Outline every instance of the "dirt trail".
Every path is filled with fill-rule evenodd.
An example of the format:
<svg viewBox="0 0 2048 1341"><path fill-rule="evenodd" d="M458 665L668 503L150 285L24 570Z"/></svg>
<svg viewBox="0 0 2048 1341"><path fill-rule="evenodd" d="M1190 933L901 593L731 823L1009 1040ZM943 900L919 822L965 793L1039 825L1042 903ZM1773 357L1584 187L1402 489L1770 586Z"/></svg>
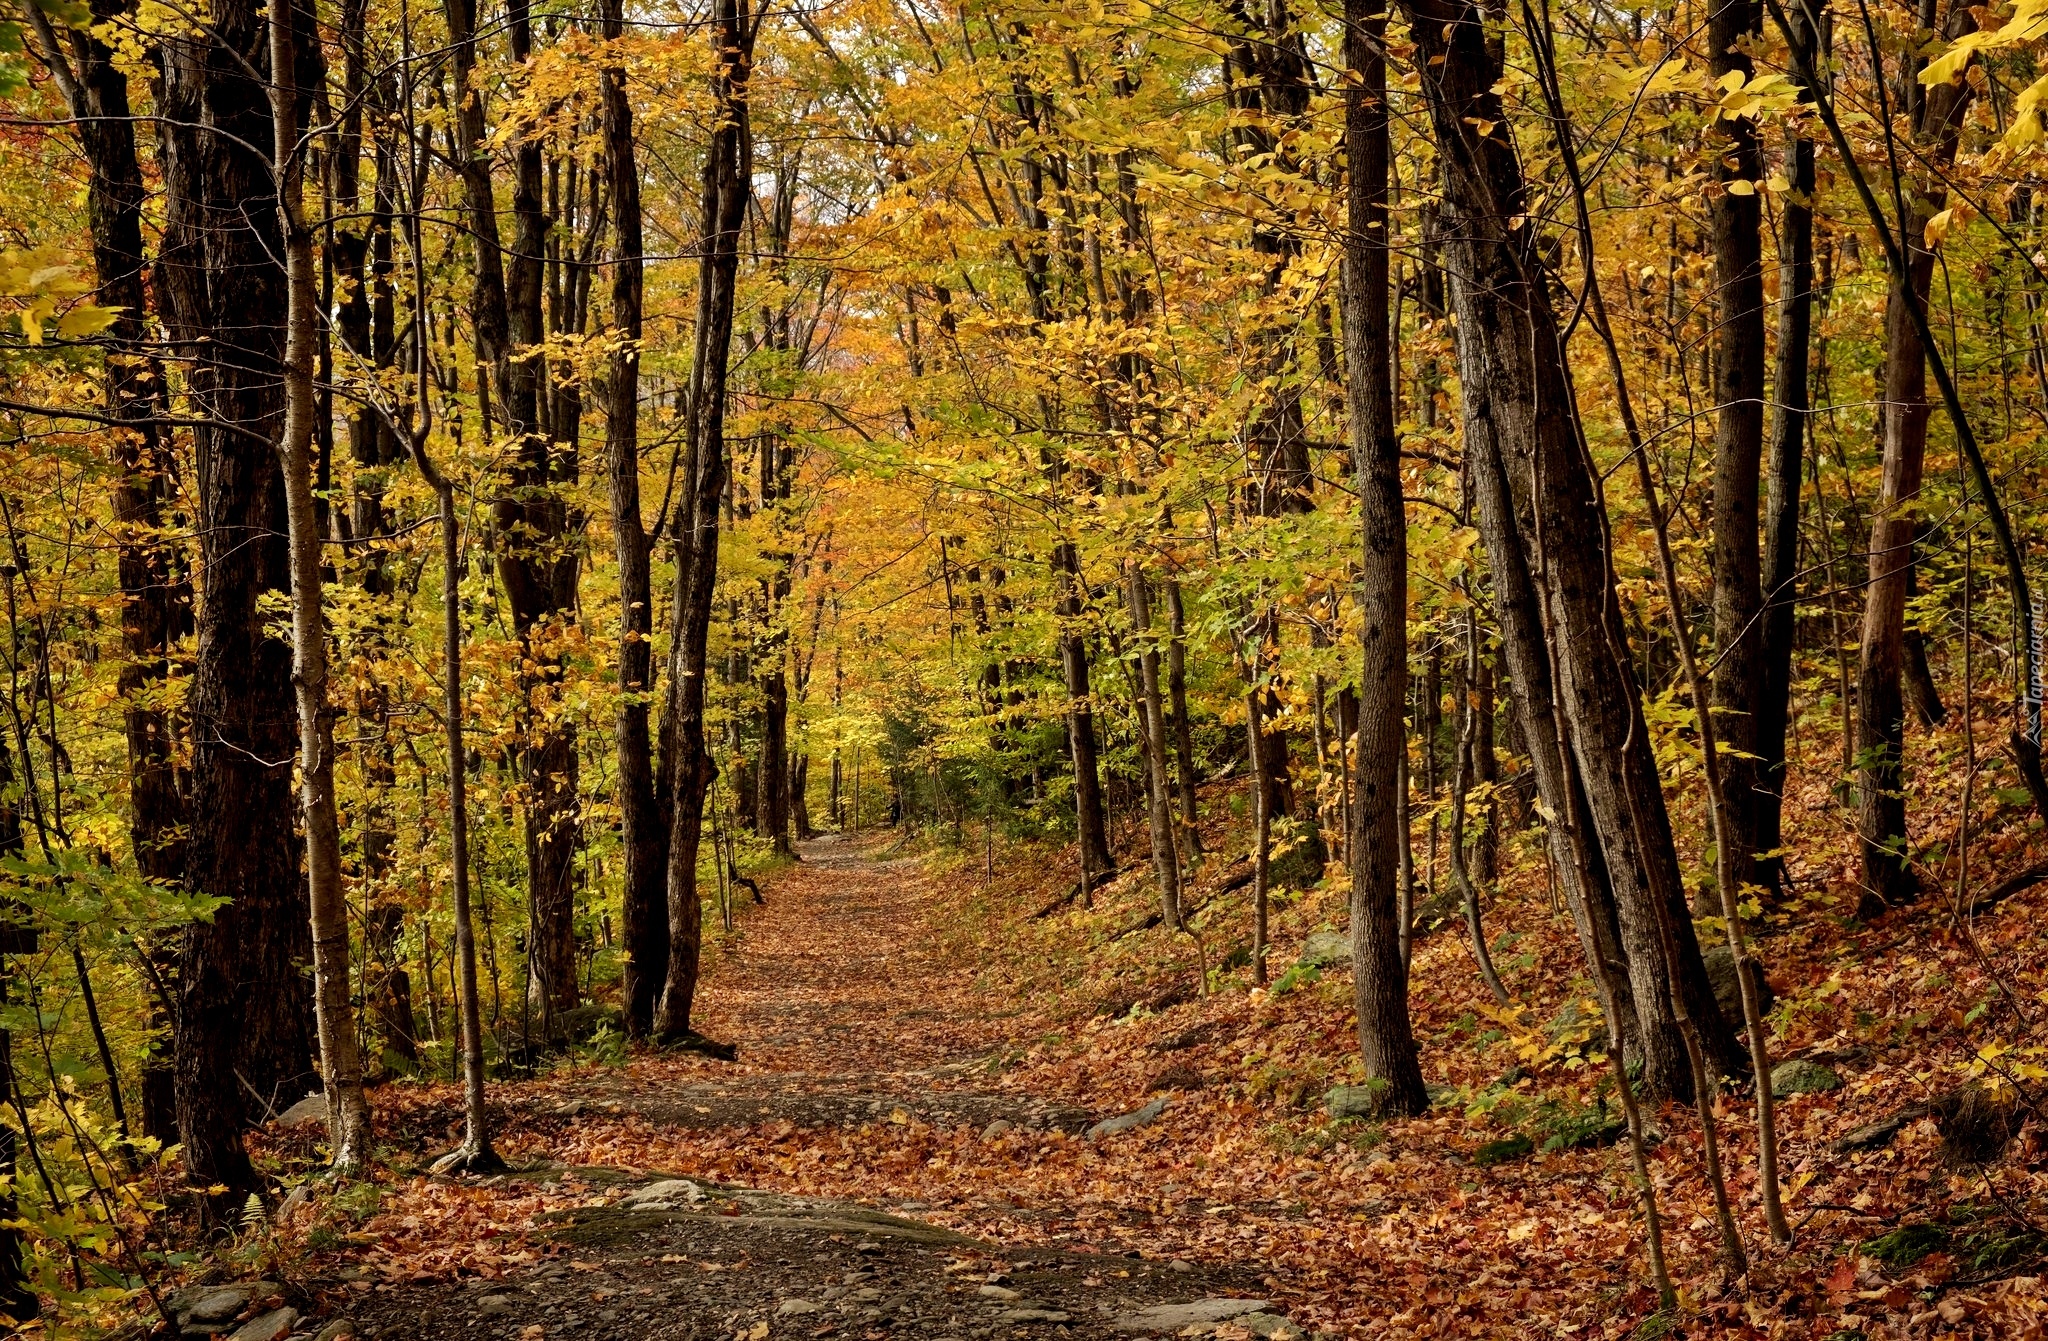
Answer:
<svg viewBox="0 0 2048 1341"><path fill-rule="evenodd" d="M919 1220L920 1203L871 1204L668 1176L658 1168L610 1168L580 1154L594 1149L671 1150L685 1161L696 1142L731 1141L750 1148L832 1129L850 1181L902 1131L1046 1132L1077 1133L1102 1116L1059 1099L997 1090L987 1083L987 1056L1010 1042L1003 1018L971 990L976 963L944 949L930 922L935 897L918 863L875 846L832 840L804 845L802 863L766 885L767 905L745 909L742 935L706 978L698 1027L741 1048L738 1063L656 1057L543 1085L497 1087L510 1124L550 1134L561 1154L463 1194L534 1197L549 1206L528 1229L533 1259L488 1279L407 1281L356 1267L329 1297L365 1338L469 1337L532 1341L547 1337L686 1338L856 1337L863 1338L1123 1337L1221 1327L1220 1336L1302 1336L1282 1315L1258 1308L1256 1266L1220 1270L1122 1255L1122 1245L1087 1243L1014 1250Z"/></svg>

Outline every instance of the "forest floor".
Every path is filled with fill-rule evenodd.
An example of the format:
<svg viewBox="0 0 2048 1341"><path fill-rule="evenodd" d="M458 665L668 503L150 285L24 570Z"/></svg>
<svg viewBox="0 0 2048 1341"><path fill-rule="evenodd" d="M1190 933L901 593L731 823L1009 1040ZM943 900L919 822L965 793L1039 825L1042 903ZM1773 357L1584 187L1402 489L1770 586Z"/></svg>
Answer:
<svg viewBox="0 0 2048 1341"><path fill-rule="evenodd" d="M882 840L827 839L772 879L710 967L697 1026L739 1046L739 1061L636 1054L567 1064L490 1090L506 1175L447 1178L424 1171L460 1134L459 1094L448 1084L389 1086L378 1093L379 1181L297 1205L241 1269L280 1279L305 1334L342 1317L364 1338L864 1338L1447 1336L2041 1337L2048 1334L2048 1164L2037 1121L1985 1164L1946 1159L1938 1118L1908 1105L1940 1097L1945 1033L1962 1021L1968 963L2026 966L2007 982L2038 997L2043 890L2008 901L1969 947L1942 945L1925 926L1870 930L1839 916L1809 919L1818 934L1781 933L1768 952L1782 998L1778 1053L1831 1066L1845 1083L1780 1105L1795 1248L1768 1249L1756 1213L1747 1096L1726 1096L1721 1137L1754 1262L1745 1282L1721 1271L1692 1115L1666 1108L1652 1157L1682 1309L1660 1317L1643 1269L1641 1217L1598 1079L1571 1027L1573 944L1527 890L1494 945L1522 1009L1493 1009L1454 931L1417 948L1415 1009L1435 1106L1422 1118L1376 1125L1326 1110L1325 1090L1356 1077L1345 966L1287 966L1310 931L1341 923L1342 891L1293 896L1276 908L1275 984L1253 989L1224 927L1244 925L1228 862L1213 858L1191 892L1202 941L1144 928L1147 881L1134 869L1086 908L1058 906L1068 867L1053 849L906 855ZM268 1134L272 1160L313 1159L318 1127ZM1124 1130L1089 1131L1117 1115L1137 1115Z"/></svg>

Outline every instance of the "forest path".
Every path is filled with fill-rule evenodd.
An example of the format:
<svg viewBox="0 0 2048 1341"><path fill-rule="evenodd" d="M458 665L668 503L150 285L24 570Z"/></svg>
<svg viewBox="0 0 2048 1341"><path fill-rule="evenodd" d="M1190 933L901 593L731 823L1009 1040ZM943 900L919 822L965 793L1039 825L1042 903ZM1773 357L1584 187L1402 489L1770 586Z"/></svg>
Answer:
<svg viewBox="0 0 2048 1341"><path fill-rule="evenodd" d="M1120 1337L1220 1327L1219 1336L1302 1336L1298 1328L1254 1299L1259 1270L1140 1259L1108 1239L1048 1234L1047 1214L1003 1186L1042 1160L1091 1159L1093 1146L1075 1136L1099 1116L1065 1100L997 1086L988 1058L1030 1040L1010 1037L1016 1022L975 991L976 958L941 935L939 894L919 859L894 855L882 841L805 843L801 861L765 883L766 905L743 908L738 939L718 956L702 988L698 1027L741 1050L736 1064L668 1055L493 1088L493 1107L518 1172L492 1180L424 1180L417 1205L456 1181L471 1201L474 1236L509 1230L505 1251L447 1243L448 1231L390 1234L333 1298L365 1337L722 1339ZM969 1159L985 1161L971 1215L955 1215ZM453 1124L453 1107L439 1104L426 1125ZM975 1238L943 1226L971 1221Z"/></svg>
<svg viewBox="0 0 2048 1341"><path fill-rule="evenodd" d="M989 1015L974 990L975 964L950 953L934 922L934 891L919 857L898 855L888 837L857 841L833 836L799 844L801 860L770 877L766 904L740 907L737 937L714 958L702 986L694 1024L708 1036L739 1047L738 1065L688 1065L689 1079L658 1063L590 1076L567 1091L587 1110L629 1113L677 1128L719 1128L786 1121L800 1127L853 1127L878 1122L984 1127L998 1119L1025 1128L1081 1132L1094 1116L1071 1103L976 1089L973 1078L1009 1040L1006 1019Z"/></svg>

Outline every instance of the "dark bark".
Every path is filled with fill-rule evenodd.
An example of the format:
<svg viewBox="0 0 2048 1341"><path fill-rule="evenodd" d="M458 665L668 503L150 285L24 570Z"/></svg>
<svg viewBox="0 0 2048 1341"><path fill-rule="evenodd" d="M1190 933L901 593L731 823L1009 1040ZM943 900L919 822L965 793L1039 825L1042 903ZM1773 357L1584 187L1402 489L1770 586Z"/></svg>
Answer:
<svg viewBox="0 0 2048 1341"><path fill-rule="evenodd" d="M1726 746L1723 763L1732 876L1739 887L1754 881L1759 774L1755 757L1764 668L1758 508L1763 436L1766 346L1761 241L1761 194L1754 185L1763 177L1756 122L1748 118L1721 118L1710 132L1720 190L1709 205L1718 295L1715 392L1718 405L1712 507L1714 558L1713 612L1716 660L1711 689L1720 739ZM1708 20L1709 74L1717 80L1733 72L1747 82L1755 71L1744 46L1759 25L1755 0L1715 0ZM1748 189L1739 194L1726 188L1739 181Z"/></svg>
<svg viewBox="0 0 2048 1341"><path fill-rule="evenodd" d="M1093 713L1086 637L1078 626L1083 610L1076 548L1064 542L1055 549L1054 566L1062 586L1058 609L1061 622L1059 648L1068 702L1066 717L1070 761L1073 767L1079 851L1084 874L1094 874L1114 869L1115 861L1109 845L1101 787Z"/></svg>
<svg viewBox="0 0 2048 1341"><path fill-rule="evenodd" d="M769 839L774 854L785 857L794 856L791 842L789 757L787 731L789 699L786 671L778 652L772 669L757 676L763 699L758 831Z"/></svg>
<svg viewBox="0 0 2048 1341"><path fill-rule="evenodd" d="M719 505L726 477L724 418L739 255L739 236L751 190L751 135L748 98L756 27L749 0L717 0L710 27L716 60L711 85L715 116L703 172L702 210L703 232L695 349L691 377L685 490L674 531L677 567L670 694L675 733L672 830L667 888L670 941L669 971L653 1030L664 1043L689 1038L703 932L697 874L705 797L714 768L706 748L705 676L718 553Z"/></svg>
<svg viewBox="0 0 2048 1341"><path fill-rule="evenodd" d="M1498 878L1501 807L1492 792L1499 781L1499 768L1495 740L1496 693L1494 667L1482 640L1480 649L1473 657L1472 687L1474 720L1473 741L1473 779L1487 794L1480 808L1480 831L1474 835L1471 850L1472 876L1484 885L1492 885Z"/></svg>
<svg viewBox="0 0 2048 1341"><path fill-rule="evenodd" d="M1745 1061L1735 1037L1716 1011L1686 903L1661 787L1641 711L1634 669L1623 645L1597 478L1579 431L1569 374L1532 230L1519 226L1527 196L1498 93L1503 52L1488 39L1483 8L1466 0L1402 0L1417 42L1418 65L1438 144L1442 189L1442 242L1456 324L1468 462L1473 466L1481 523L1526 726L1536 727L1546 706L1532 701L1536 666L1548 666L1561 754L1577 771L1582 790L1557 777L1545 799L1566 807L1583 799L1589 840L1599 846L1626 958L1645 1082L1655 1092L1689 1097L1692 1072L1667 991L1681 991L1717 1072L1738 1072ZM1663 931L1668 918L1673 944L1668 977ZM1598 921L1582 931L1597 954ZM1594 885L1589 861L1581 866L1583 891ZM1558 819L1576 829L1576 813L1561 809Z"/></svg>
<svg viewBox="0 0 2048 1341"><path fill-rule="evenodd" d="M404 965L403 940L405 920L403 907L387 903L373 907L365 927L364 937L372 978L371 1005L387 1062L395 1058L408 1073L418 1071L419 1060L410 976Z"/></svg>
<svg viewBox="0 0 2048 1341"><path fill-rule="evenodd" d="M760 503L771 524L771 539L764 554L773 567L762 583L763 631L756 653L756 679L762 698L757 831L769 839L774 855L793 859L788 738L789 696L789 638L783 609L791 590L792 554L782 533L782 506L789 498L795 456L780 433L770 431L760 437ZM787 209L793 190L787 184L778 194L770 213L777 225L770 230L771 265L780 266L787 249ZM787 311L772 313L768 343L775 349L789 351Z"/></svg>
<svg viewBox="0 0 2048 1341"><path fill-rule="evenodd" d="M1286 172L1300 169L1293 132L1304 124L1314 83L1304 35L1293 23L1286 0L1250 5L1231 0L1226 9L1237 28L1228 37L1224 58L1225 94L1234 114L1230 127L1237 152ZM1253 453L1245 506L1256 515L1274 517L1314 510L1314 477L1302 404L1302 379L1295 375L1295 332L1274 316L1248 333L1256 362L1275 388L1254 409L1247 430ZM1280 700L1268 690L1263 714L1268 814L1299 821L1283 868L1301 884L1319 878L1327 855L1312 800L1304 807L1293 779L1293 751L1286 727L1278 725ZM1300 252L1300 237L1289 221L1270 213L1255 213L1250 231L1251 251L1259 258L1262 297L1276 294L1289 265ZM1251 667L1256 684L1277 649L1279 622L1271 611L1256 612Z"/></svg>
<svg viewBox="0 0 2048 1341"><path fill-rule="evenodd" d="M1786 134L1785 172L1791 189L1781 195L1777 344L1764 528L1765 542L1761 587L1767 603L1762 624L1762 672L1755 718L1756 787L1750 834L1758 859L1756 878L1769 889L1782 890L1783 857L1775 854L1782 843L1783 794L1787 779L1786 750L1795 646L1800 500L1811 404L1809 365L1815 303L1812 195L1816 186L1814 146L1794 129Z"/></svg>
<svg viewBox="0 0 2048 1341"><path fill-rule="evenodd" d="M1171 785L1167 759L1167 730L1160 689L1159 656L1152 636L1149 583L1135 561L1126 569L1126 602L1137 647L1137 674L1134 689L1146 786L1147 814L1156 882L1160 892L1162 921L1169 932L1182 930L1181 873L1173 823Z"/></svg>
<svg viewBox="0 0 2048 1341"><path fill-rule="evenodd" d="M810 761L809 753L799 753L794 756L790 769L790 790L792 825L797 839L810 840L819 836L810 815L807 792Z"/></svg>
<svg viewBox="0 0 2048 1341"><path fill-rule="evenodd" d="M0 1027L0 1104L6 1108L6 1121L0 1123L0 1176L9 1180L0 1197L0 1322L24 1323L38 1315L40 1299L26 1277L21 1231L11 1224L20 1210L15 1190L18 1173L18 1125L23 1108L15 1083L10 1031ZM18 794L11 753L0 736L0 858L17 859L23 854L24 834L15 799ZM31 954L36 950L36 933L15 921L12 907L0 906L0 955ZM11 995L11 975L0 958L0 1005ZM9 1327L8 1335L19 1334Z"/></svg>
<svg viewBox="0 0 2048 1341"><path fill-rule="evenodd" d="M558 694L565 665L548 643L575 615L580 548L574 539L580 525L567 494L579 471L574 436L553 441L545 412L542 359L535 354L547 337L544 308L546 252L551 222L543 205L543 148L537 135L522 135L514 144L513 244L504 268L505 345L495 367L498 409L515 446L492 511L500 574L522 650L524 704ZM549 1016L576 1005L574 858L578 835L577 804L579 761L574 726L556 714L529 717L521 760L528 870L529 953L536 1007ZM507 0L507 29L511 58L525 65L533 56L529 0Z"/></svg>
<svg viewBox="0 0 2048 1341"><path fill-rule="evenodd" d="M1911 305L1925 306L1936 260L1924 239L1926 221L1944 206L1946 190L1935 178L1899 182L1909 215L1903 222L1905 273L1892 275L1885 317L1886 353L1882 377L1882 468L1880 490L1873 511L1857 683L1858 822L1866 914L1913 897L1918 883L1908 864L1903 762L1904 706L1902 693L1909 572L1912 565L1929 418L1926 352ZM1968 80L1927 89L1918 104L1915 132L1936 172L1954 159L1962 119L1972 94ZM1956 21L1968 25L1975 21L1959 8Z"/></svg>
<svg viewBox="0 0 2048 1341"><path fill-rule="evenodd" d="M1349 843L1352 871L1350 914L1357 1029L1367 1080L1379 1109L1388 1114L1419 1114L1429 1107L1408 1010L1408 972L1401 953L1399 828L1408 822L1398 775L1398 758L1406 750L1404 712L1407 696L1407 547L1391 377L1388 210L1390 147L1384 46L1385 10L1369 0L1347 0L1345 15L1345 149L1349 165L1343 279L1344 327L1352 461L1360 503L1363 553L1358 601L1363 615L1355 817Z"/></svg>
<svg viewBox="0 0 2048 1341"><path fill-rule="evenodd" d="M270 105L262 77L269 67L268 29L262 8L248 0L215 5L206 36L166 42L166 79L170 116L190 115L215 131L183 137L171 147L165 178L172 229L164 250L174 276L173 338L194 363L187 389L205 424L196 429L201 562L206 576L188 710L194 742L185 881L191 890L231 900L211 920L186 930L181 970L176 1096L188 1180L227 1188L216 1208L236 1207L258 1181L242 1144L241 1129L314 1088L311 1002L305 967L311 956L309 911L294 823L293 765L297 742L290 647L267 633L259 602L289 592L290 572L283 474L273 444L282 432L285 281L274 179L258 147L272 144Z"/></svg>
<svg viewBox="0 0 2048 1341"><path fill-rule="evenodd" d="M104 381L108 416L127 425L111 436L117 475L113 499L125 658L119 676L129 763L130 837L138 867L149 879L174 880L182 873L183 780L176 761L177 725L169 711L146 700L170 673L177 643L192 631L191 583L179 545L163 535L165 505L172 492L175 463L169 438L158 421L165 413L163 365L148 349L149 336L142 215L145 195L125 74L115 66L112 50L84 29L69 32L77 77L64 79L90 173L87 202L97 283L94 302L119 311L104 335L109 345ZM111 23L127 12L120 0L94 0L94 21ZM57 63L65 60L62 51L46 53Z"/></svg>
<svg viewBox="0 0 2048 1341"><path fill-rule="evenodd" d="M619 344L606 375L607 453L621 612L619 671L620 704L615 725L624 868L622 926L625 954L623 992L627 1035L636 1039L647 1037L666 976L668 947L666 900L669 831L657 794L650 728L653 683L651 554L641 512L638 425L639 353L643 314L643 237L632 111L623 64L606 67L601 82L606 152L615 229L612 259L611 316ZM623 35L623 0L603 0L603 37L616 43Z"/></svg>
<svg viewBox="0 0 2048 1341"><path fill-rule="evenodd" d="M183 548L164 534L165 509L174 489L175 457L169 436L159 421L167 409L164 365L150 349L142 216L145 195L125 74L115 67L112 51L87 30L70 30L68 58L48 25L38 24L45 59L67 96L90 173L87 201L97 285L93 301L118 313L108 328L104 392L108 418L124 426L110 435L116 476L112 491L124 656L118 673L127 755L130 845L138 871L151 880L176 881L183 876L186 777L178 759L179 722L171 711L152 699L172 672L179 644L193 631L192 588ZM174 1066L167 1050L144 1058L140 1091L142 1131L168 1144L177 1140ZM176 953L168 944L153 943L143 948L163 984L176 983ZM151 994L151 1026L164 1034L166 1050L176 1030L162 999ZM98 0L91 8L96 22L112 22L126 13L126 5Z"/></svg>
<svg viewBox="0 0 2048 1341"><path fill-rule="evenodd" d="M1165 583L1169 621L1168 668L1168 690L1171 713L1175 767L1174 771L1183 840L1191 860L1203 851L1199 829L1199 812L1190 715L1187 694L1185 618L1181 588L1177 579L1169 577Z"/></svg>

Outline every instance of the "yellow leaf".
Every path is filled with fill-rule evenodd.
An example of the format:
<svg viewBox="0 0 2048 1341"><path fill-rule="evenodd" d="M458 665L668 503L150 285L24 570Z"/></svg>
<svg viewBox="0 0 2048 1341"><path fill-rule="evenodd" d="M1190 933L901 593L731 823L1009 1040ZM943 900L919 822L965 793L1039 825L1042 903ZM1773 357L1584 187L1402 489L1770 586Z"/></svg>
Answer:
<svg viewBox="0 0 2048 1341"><path fill-rule="evenodd" d="M1940 56L1929 62L1919 75L1920 84L1930 87L1950 82L1959 75L1975 50L1975 46L1965 41L1959 41Z"/></svg>
<svg viewBox="0 0 2048 1341"><path fill-rule="evenodd" d="M1941 246L1954 219L1954 209L1944 209L1930 218L1924 228L1924 244L1931 249Z"/></svg>
<svg viewBox="0 0 2048 1341"><path fill-rule="evenodd" d="M108 328L119 314L120 309L81 304L71 309L60 318L57 330L61 339L77 339L97 333Z"/></svg>
<svg viewBox="0 0 2048 1341"><path fill-rule="evenodd" d="M1729 195L1742 196L1750 196L1755 194L1755 187L1753 182L1743 179L1735 179L1727 182L1725 188Z"/></svg>

